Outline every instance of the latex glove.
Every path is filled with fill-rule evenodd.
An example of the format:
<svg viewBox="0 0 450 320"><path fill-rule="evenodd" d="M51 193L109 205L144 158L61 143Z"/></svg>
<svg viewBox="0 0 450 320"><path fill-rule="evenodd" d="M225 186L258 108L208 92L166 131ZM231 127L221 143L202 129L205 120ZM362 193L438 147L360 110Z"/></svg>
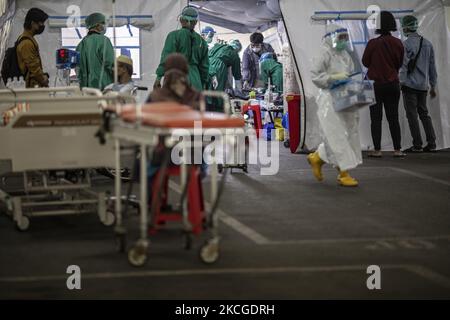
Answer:
<svg viewBox="0 0 450 320"><path fill-rule="evenodd" d="M218 85L218 81L216 76L213 76L212 79L212 85L214 90L217 89Z"/></svg>
<svg viewBox="0 0 450 320"><path fill-rule="evenodd" d="M348 78L349 77L348 73L344 72L340 73L338 73L330 75L330 80L333 81L344 80Z"/></svg>
<svg viewBox="0 0 450 320"><path fill-rule="evenodd" d="M249 89L249 83L246 79L243 84L243 89Z"/></svg>
<svg viewBox="0 0 450 320"><path fill-rule="evenodd" d="M437 94L435 90L435 88L431 88L430 91L430 96L433 100L437 95Z"/></svg>
<svg viewBox="0 0 450 320"><path fill-rule="evenodd" d="M160 79L156 79L153 86L153 89L161 88L161 83Z"/></svg>

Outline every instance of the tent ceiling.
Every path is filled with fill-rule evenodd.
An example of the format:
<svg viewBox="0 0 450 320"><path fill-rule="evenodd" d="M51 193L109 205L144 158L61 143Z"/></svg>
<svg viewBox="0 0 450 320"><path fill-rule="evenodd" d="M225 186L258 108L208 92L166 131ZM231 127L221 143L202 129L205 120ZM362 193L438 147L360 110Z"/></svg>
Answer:
<svg viewBox="0 0 450 320"><path fill-rule="evenodd" d="M274 25L281 18L281 14L279 6L278 0L237 0L199 1L191 0L190 4L198 8L200 13L200 21L209 23L230 29L237 32L244 33L249 33L258 30L263 31Z"/></svg>

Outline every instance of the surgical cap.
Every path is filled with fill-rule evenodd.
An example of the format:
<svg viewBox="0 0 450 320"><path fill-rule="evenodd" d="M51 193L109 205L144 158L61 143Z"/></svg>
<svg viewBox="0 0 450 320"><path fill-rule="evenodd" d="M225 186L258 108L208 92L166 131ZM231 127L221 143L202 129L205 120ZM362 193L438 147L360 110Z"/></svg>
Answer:
<svg viewBox="0 0 450 320"><path fill-rule="evenodd" d="M411 15L407 15L401 19L401 23L403 28L407 28L411 30L416 31L418 28L418 22L417 18Z"/></svg>
<svg viewBox="0 0 450 320"><path fill-rule="evenodd" d="M99 13L91 13L85 20L85 24L88 29L90 29L101 23L106 24L106 18L103 14Z"/></svg>
<svg viewBox="0 0 450 320"><path fill-rule="evenodd" d="M184 20L189 21L197 21L198 19L198 14L199 16L197 9L191 6L186 6L183 10L181 14L181 16Z"/></svg>

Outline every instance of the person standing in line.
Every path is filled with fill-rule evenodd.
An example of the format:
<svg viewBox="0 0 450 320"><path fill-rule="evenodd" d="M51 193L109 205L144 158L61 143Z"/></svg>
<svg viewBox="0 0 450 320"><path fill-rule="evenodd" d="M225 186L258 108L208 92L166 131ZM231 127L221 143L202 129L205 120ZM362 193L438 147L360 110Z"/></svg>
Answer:
<svg viewBox="0 0 450 320"><path fill-rule="evenodd" d="M363 55L362 64L369 69L367 75L369 79L374 81L374 87L376 103L370 107L371 127L371 131L374 147L374 151L368 154L369 156L378 158L382 157L381 147L383 106L386 114L394 147L394 157L404 157L405 155L401 150L401 134L398 111L400 95L400 86L398 73L403 63L404 49L402 42L390 33L397 30L396 22L394 16L389 11L381 11L379 15L380 23L380 29L375 30L380 36L369 41Z"/></svg>
<svg viewBox="0 0 450 320"><path fill-rule="evenodd" d="M400 80L403 96L404 105L413 141L413 146L405 150L405 152L436 152L436 137L431 118L428 113L427 104L428 90L432 99L436 97L437 74L434 55L434 49L432 43L417 33L418 25L418 21L416 17L408 15L401 20L403 32L407 39L404 43L405 49L405 55L403 65L400 71ZM420 119L424 129L427 141L427 145L423 148L423 143L420 131L418 116Z"/></svg>

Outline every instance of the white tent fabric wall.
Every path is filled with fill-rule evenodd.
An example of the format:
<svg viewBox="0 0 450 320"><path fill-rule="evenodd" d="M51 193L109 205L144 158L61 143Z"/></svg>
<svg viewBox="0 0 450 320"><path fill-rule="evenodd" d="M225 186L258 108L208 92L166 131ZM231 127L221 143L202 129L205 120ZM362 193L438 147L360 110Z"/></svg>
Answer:
<svg viewBox="0 0 450 320"><path fill-rule="evenodd" d="M169 32L176 29L178 24L177 19L182 9L186 5L186 1L175 0L157 1L136 1L116 0L116 15L152 15L155 23L155 25L151 31L141 30L141 79L138 84L151 88L156 77L155 72L160 60L160 56L164 43L166 37ZM12 46L14 42L21 33L25 15L28 9L32 7L39 7L51 16L65 16L72 14L66 10L71 6L78 6L81 10L80 15L83 16L95 12L101 12L107 16L112 14L112 0L102 0L95 1L81 0L63 1L55 0L16 0L16 13L11 33L9 37L8 46ZM55 54L55 50L61 46L61 31L57 28L47 28L43 34L36 37L40 47L41 56L43 59L44 69L49 73L52 79L56 74L56 70L54 58Z"/></svg>
<svg viewBox="0 0 450 320"><path fill-rule="evenodd" d="M365 10L370 5L378 5L381 9L394 10L404 10L413 9L415 14L419 17L421 24L419 31L433 43L435 48L437 66L439 71L438 98L429 102L429 109L435 125L438 148L446 148L450 147L450 82L450 68L447 61L449 52L450 34L447 28L448 24L446 12L442 0L362 0L357 2L349 0L319 0L315 1L299 0L279 0L290 37L292 49L299 67L305 91L303 100L306 104L306 146L311 149L316 147L319 140L319 133L317 124L315 98L318 89L311 82L310 72L312 58L319 52L325 28L323 23L312 22L311 17L316 11L332 11ZM183 7L187 4L187 0L147 1L134 1L116 0L116 15L152 15L156 26L151 31L141 30L141 78L140 85L151 87L156 76L155 71L160 59L160 54L167 34L179 26L177 19ZM111 0L90 1L86 0L61 1L55 0L15 0L16 12L13 25L8 38L8 46L12 45L22 30L23 21L27 10L32 7L40 7L52 16L71 15L67 11L69 7L75 5L80 6L82 16L98 11L107 15L112 13ZM53 78L56 73L54 58L55 50L61 46L61 32L56 28L51 28L37 38L39 43L45 69ZM367 108L361 111L361 143L364 149L372 148L369 113ZM409 146L411 139L403 107L401 101L400 112L403 147ZM391 142L387 122L384 120L382 145L383 149L391 149ZM232 9L237 10L245 3L235 0ZM279 17L274 15L273 18L275 22ZM203 2L209 5L213 2Z"/></svg>
<svg viewBox="0 0 450 320"><path fill-rule="evenodd" d="M313 22L311 16L318 11L349 11L354 10L365 11L371 5L377 5L383 10L414 10L414 14L420 19L420 25L419 32L433 43L435 51L437 68L439 77L438 82L438 98L429 101L429 110L434 123L437 136L437 148L450 148L450 91L450 67L448 63L450 44L450 33L447 28L448 24L443 2L439 0L372 0L368 1L334 0L319 0L315 1L299 0L295 1L289 0L280 0L280 4L290 37L292 48L296 58L304 85L306 105L306 147L315 148L320 140L317 132L316 109L315 97L318 89L312 83L310 73L312 58L316 56L320 50L322 38L325 32L324 23ZM361 110L360 132L361 136L361 143L364 150L373 147L370 131L370 120L368 108ZM402 135L402 147L409 147L412 142L402 102L400 100L400 119ZM387 122L384 116L382 149L392 149L392 145Z"/></svg>
<svg viewBox="0 0 450 320"><path fill-rule="evenodd" d="M11 29L12 24L15 11L15 0L6 0L1 2L0 3L0 61L2 61L6 50L9 36Z"/></svg>

